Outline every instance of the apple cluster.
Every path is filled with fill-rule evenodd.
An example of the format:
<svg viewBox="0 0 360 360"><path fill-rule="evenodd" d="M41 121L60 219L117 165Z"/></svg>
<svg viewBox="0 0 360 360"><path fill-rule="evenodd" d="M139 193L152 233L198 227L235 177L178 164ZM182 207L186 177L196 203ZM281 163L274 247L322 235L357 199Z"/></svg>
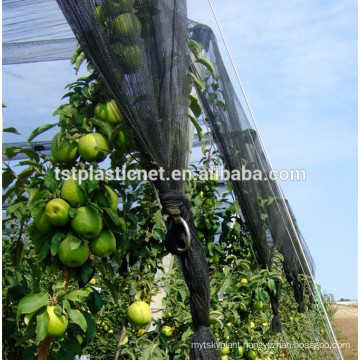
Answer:
<svg viewBox="0 0 360 360"><path fill-rule="evenodd" d="M155 17L149 12L151 0L144 1L142 0L104 0L101 4L95 8L95 17L100 24L110 44L114 59L118 60L120 66L123 74L129 75L135 73L141 66L143 62L143 55L140 46L140 38L148 37L154 32L155 24Z"/></svg>
<svg viewBox="0 0 360 360"><path fill-rule="evenodd" d="M90 193L86 190L86 186L72 177L62 183L53 196L37 214L34 219L35 226L39 233L47 236L59 229L68 234L60 243L57 252L57 256L64 265L71 268L79 267L85 263L89 257L90 253L101 258L108 257L116 250L116 240L114 234L104 224L101 209L106 207L116 213L118 205L118 196L114 189L104 183L99 183L99 187ZM66 130L56 134L51 143L51 155L59 167L66 166L70 164L74 165L79 156L84 167L85 162L98 163L104 160L109 153L111 147L107 138L101 132L91 132L75 137L65 137ZM121 124L123 118L114 101L98 103L94 109L94 118L98 119L112 125Z"/></svg>

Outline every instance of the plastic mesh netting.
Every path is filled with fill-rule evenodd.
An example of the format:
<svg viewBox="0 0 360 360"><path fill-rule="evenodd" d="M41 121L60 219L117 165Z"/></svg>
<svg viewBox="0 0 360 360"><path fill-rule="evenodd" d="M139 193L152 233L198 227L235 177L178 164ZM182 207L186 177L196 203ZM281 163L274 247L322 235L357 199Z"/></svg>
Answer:
<svg viewBox="0 0 360 360"><path fill-rule="evenodd" d="M185 181L174 181L170 176L172 169L183 170L188 162L189 142L188 104L190 89L187 78L188 59L186 4L185 0L150 0L145 1L121 0L105 0L100 3L86 0L57 0L59 5L81 46L112 93L140 150L140 157L145 170L164 169L165 179L156 182L164 212L170 216L171 228L167 235L166 242L168 250L178 255L190 294L190 303L195 332L191 340L192 344L203 342L216 342L210 331L209 314L210 310L209 281L207 266L192 218L188 199L183 195ZM218 358L217 350L211 348L201 349L191 345L191 358L209 360ZM181 218L187 222L191 235L191 244L188 250L180 254L176 249L183 248L186 236Z"/></svg>
<svg viewBox="0 0 360 360"><path fill-rule="evenodd" d="M76 48L76 40L70 28L55 1L47 0L4 0L2 3L3 54L2 61L4 65L30 62L45 61L69 59Z"/></svg>
<svg viewBox="0 0 360 360"><path fill-rule="evenodd" d="M294 287L295 297L299 304L299 311L303 311L301 283L296 279L299 274L309 275L314 273L315 269L313 260L302 236L295 222L295 218L284 199L280 188L270 175L271 167L266 157L265 152L255 130L250 124L243 108L235 92L223 63L214 34L210 28L204 25L191 22L189 30L192 39L201 46L200 55L209 59L214 66L214 71L198 65L194 60L191 64L191 69L205 85L205 89L197 88L213 137L222 155L227 169L231 171L237 170L244 175L247 170L254 174L261 174L261 181L258 176L248 177L244 180L233 181L234 190L242 211L245 221L254 241L258 260L262 265L271 268L272 255L275 250L280 251L284 258L284 267L289 276L289 281ZM280 331L279 323L274 329ZM196 54L192 56L195 61Z"/></svg>
<svg viewBox="0 0 360 360"><path fill-rule="evenodd" d="M235 192L243 213L246 224L254 240L257 259L264 266L271 266L273 250L279 250L284 258L284 267L301 311L302 289L297 278L299 274L314 274L315 266L289 205L284 200L280 189L275 181L269 179L270 166L256 132L250 124L232 85L222 60L213 32L206 26L186 20L186 2L182 0L123 0L98 2L82 0L57 0L71 28L72 32L55 2L47 0L4 0L3 5L3 64L64 59L69 58L76 46L72 31L114 96L141 151L142 162L148 170L163 167L168 175L173 169L184 169L188 161L189 147L188 95L190 91L186 75L189 63L187 45L187 34L202 46L202 55L212 62L217 73L218 103L214 102L208 90L198 92L216 143L229 170L246 168L253 172L257 170L267 177L267 181L250 180L233 182ZM188 253L184 255L177 253L174 243L181 247L185 244L181 225L175 223L167 239L169 250L179 255L192 296L192 314L198 337L192 341L213 340L208 330L208 279L206 263L199 244L186 200L181 195L185 183L177 181L162 181L157 183L165 211L171 214L172 208L179 208L181 216L187 220L194 240ZM192 62L191 69L211 89L215 80L204 66ZM211 359L214 354L194 354L193 358ZM38 14L41 9L49 15L41 19Z"/></svg>

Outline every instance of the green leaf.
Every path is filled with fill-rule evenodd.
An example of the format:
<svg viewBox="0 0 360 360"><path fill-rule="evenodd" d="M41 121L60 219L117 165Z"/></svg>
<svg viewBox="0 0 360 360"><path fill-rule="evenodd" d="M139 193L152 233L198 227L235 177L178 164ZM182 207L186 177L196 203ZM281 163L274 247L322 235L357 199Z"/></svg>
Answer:
<svg viewBox="0 0 360 360"><path fill-rule="evenodd" d="M201 148L203 156L204 155L205 155L207 150L206 146L208 142L206 139L205 141L203 141Z"/></svg>
<svg viewBox="0 0 360 360"><path fill-rule="evenodd" d="M213 77L214 79L218 79L218 77L215 69L213 65L208 59L204 58L198 58L197 57L196 62L200 63L206 67L209 71Z"/></svg>
<svg viewBox="0 0 360 360"><path fill-rule="evenodd" d="M21 314L31 313L36 311L40 309L42 307L47 305L49 300L49 297L45 290L41 290L40 292L35 292L31 293L23 298L19 303L17 311L17 319L19 318Z"/></svg>
<svg viewBox="0 0 360 360"><path fill-rule="evenodd" d="M99 180L93 180L87 179L87 180L83 182L79 185L86 193L86 194L90 195L92 192L98 188Z"/></svg>
<svg viewBox="0 0 360 360"><path fill-rule="evenodd" d="M117 211L114 210L110 208L106 207L102 209L104 209L104 210L109 216L114 224L117 225L119 224L119 216L117 212Z"/></svg>
<svg viewBox="0 0 360 360"><path fill-rule="evenodd" d="M70 300L74 302L83 302L84 300L84 298L88 297L92 290L92 289L87 287L82 289L72 291L72 292L65 296L65 299Z"/></svg>
<svg viewBox="0 0 360 360"><path fill-rule="evenodd" d="M36 338L36 342L39 343L47 336L47 329L49 321L49 316L45 308L43 311L36 315L36 332L37 336Z"/></svg>
<svg viewBox="0 0 360 360"><path fill-rule="evenodd" d="M190 93L190 108L193 113L196 117L197 119L202 113L202 108L200 104L198 99L192 95Z"/></svg>
<svg viewBox="0 0 360 360"><path fill-rule="evenodd" d="M93 261L89 259L81 266L81 280L86 284L92 278L94 269L93 266Z"/></svg>
<svg viewBox="0 0 360 360"><path fill-rule="evenodd" d="M55 172L53 168L47 170L44 176L44 183L46 187L49 191L53 193L57 190L59 183L55 176Z"/></svg>
<svg viewBox="0 0 360 360"><path fill-rule="evenodd" d="M82 244L82 240L75 236L69 234L69 237L71 237L71 241L70 248L72 251L78 249L81 244Z"/></svg>
<svg viewBox="0 0 360 360"><path fill-rule="evenodd" d="M54 124L48 124L42 125L34 130L33 131L30 135L28 139L27 140L28 144L30 142L36 137L42 133L58 125L57 123L52 123Z"/></svg>
<svg viewBox="0 0 360 360"><path fill-rule="evenodd" d="M93 290L88 296L86 299L86 303L90 311L94 314L98 313L101 309L103 305L103 301L101 296L99 292L93 289L91 290Z"/></svg>
<svg viewBox="0 0 360 360"><path fill-rule="evenodd" d="M144 360L148 360L152 359L152 357L153 353L159 344L157 344L151 343L150 345L146 347L142 354Z"/></svg>
<svg viewBox="0 0 360 360"><path fill-rule="evenodd" d="M189 48L193 54L197 57L199 56L202 49L201 45L197 42L193 40L190 40L188 44Z"/></svg>
<svg viewBox="0 0 360 360"><path fill-rule="evenodd" d="M12 170L9 168L5 168L2 174L2 187L4 190L14 181L15 177Z"/></svg>
<svg viewBox="0 0 360 360"><path fill-rule="evenodd" d="M113 284L110 280L107 279L103 276L101 277L105 284L108 288L110 292L115 303L118 303L119 297L118 298L118 293Z"/></svg>
<svg viewBox="0 0 360 360"><path fill-rule="evenodd" d="M198 122L193 116L189 114L190 115L188 115L195 128L196 129L199 140L201 140L203 138L204 134L201 127Z"/></svg>
<svg viewBox="0 0 360 360"><path fill-rule="evenodd" d="M200 92L204 92L206 89L206 84L198 78L192 73L189 73L189 75L195 83L195 84L200 91Z"/></svg>
<svg viewBox="0 0 360 360"><path fill-rule="evenodd" d="M51 255L54 256L56 255L58 251L59 245L62 239L66 238L66 234L60 231L57 231L53 236L51 240L50 247Z"/></svg>
<svg viewBox="0 0 360 360"><path fill-rule="evenodd" d="M85 332L86 332L87 326L87 322L83 314L79 310L71 309L70 308L69 315L69 316L73 323L74 323L80 326L81 329Z"/></svg>
<svg viewBox="0 0 360 360"><path fill-rule="evenodd" d="M13 133L14 134L21 135L21 134L17 129L13 127L8 127L10 128L5 128L4 127L3 132Z"/></svg>
<svg viewBox="0 0 360 360"><path fill-rule="evenodd" d="M131 360L136 360L136 358L133 352L133 350L127 349L126 348L122 350L122 355L126 355L125 354L130 356L131 358ZM126 338L128 338L127 335Z"/></svg>
<svg viewBox="0 0 360 360"><path fill-rule="evenodd" d="M268 217L269 216L265 213L261 213L261 217L260 215L262 221L265 221Z"/></svg>
<svg viewBox="0 0 360 360"><path fill-rule="evenodd" d="M101 129L103 134L105 134L109 141L110 141L114 129L113 125L106 121L101 120L94 118L92 118L92 121Z"/></svg>
<svg viewBox="0 0 360 360"><path fill-rule="evenodd" d="M276 294L276 285L274 280L270 278L269 280L268 278L268 284L267 284L269 288L273 293L274 294Z"/></svg>
<svg viewBox="0 0 360 360"><path fill-rule="evenodd" d="M84 316L87 322L87 326L86 335L88 339L91 339L95 337L96 335L96 326L94 321L91 315L87 313L83 313Z"/></svg>
<svg viewBox="0 0 360 360"><path fill-rule="evenodd" d="M55 360L74 360L74 358L75 354L73 353L69 344L67 343L62 343L61 347L55 355Z"/></svg>

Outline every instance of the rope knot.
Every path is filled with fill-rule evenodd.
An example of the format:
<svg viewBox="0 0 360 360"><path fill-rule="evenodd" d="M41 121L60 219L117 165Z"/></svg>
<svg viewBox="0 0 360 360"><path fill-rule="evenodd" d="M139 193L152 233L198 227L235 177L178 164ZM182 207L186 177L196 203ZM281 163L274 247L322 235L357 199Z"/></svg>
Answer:
<svg viewBox="0 0 360 360"><path fill-rule="evenodd" d="M179 224L180 222L179 218L180 216L186 221L190 220L191 216L190 207L190 202L188 198L184 194L179 191L175 190L169 190L165 193L160 193L159 196L161 204L163 207L163 213L170 215L173 221Z"/></svg>

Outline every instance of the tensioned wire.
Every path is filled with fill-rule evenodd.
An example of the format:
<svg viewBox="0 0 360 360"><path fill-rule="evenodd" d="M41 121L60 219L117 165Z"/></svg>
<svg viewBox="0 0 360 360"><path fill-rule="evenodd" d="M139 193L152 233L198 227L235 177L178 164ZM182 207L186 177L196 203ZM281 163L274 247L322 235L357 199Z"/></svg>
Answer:
<svg viewBox="0 0 360 360"><path fill-rule="evenodd" d="M213 15L221 36L235 74L243 95L245 102L258 135L260 143L264 151L264 154L269 164L271 171L273 168L267 152L259 130L255 118L248 100L243 86L232 56L223 32L215 10L211 0L208 0ZM282 191L279 185L277 180L274 181L279 192L281 197L281 200L285 209L287 217L290 221L291 227L295 234L296 240L298 242L301 253L304 258L306 265L308 271L309 271L313 284L316 284L312 272L302 245L298 236L294 223L287 205ZM321 307L325 316L332 336L337 346L337 349L341 359L344 360L343 356L341 351L335 334L330 321L329 317L327 313L317 286L315 286L317 295L321 305ZM285 227L289 235L292 245L294 248L296 255L303 270L303 263L300 259L299 255L294 244L293 240L284 218L282 217ZM274 197L280 211L280 206L275 195ZM273 192L271 185L270 187L271 191ZM311 289L311 286L308 287Z"/></svg>
<svg viewBox="0 0 360 360"><path fill-rule="evenodd" d="M250 105L248 101L243 87L235 65L228 47L223 33L215 12L214 8L210 0L209 3L213 13L216 22L222 37L222 39L226 48L228 55L229 56L240 86L251 116L259 137L260 142L264 150L266 158L269 164L271 169L273 169L264 145L254 116L251 109ZM297 240L300 246L300 249L304 258L314 284L315 282L302 246L301 244L291 216L288 208L285 201L284 196L276 180L276 185L280 193L282 201L285 207L287 215L290 220L290 223L296 235ZM329 319L320 295L318 290L316 287L316 291L321 304L322 308L327 320L328 326L325 327L330 328L331 334L336 342L337 346L341 359L343 359L336 337L334 333ZM299 255L294 245L293 240L285 221L283 217L282 219L295 251L296 256L298 257L299 263L304 271L302 261L300 261ZM275 196L274 195L276 203L280 207ZM309 287L311 292L313 293L310 285ZM273 193L271 186L270 187Z"/></svg>

